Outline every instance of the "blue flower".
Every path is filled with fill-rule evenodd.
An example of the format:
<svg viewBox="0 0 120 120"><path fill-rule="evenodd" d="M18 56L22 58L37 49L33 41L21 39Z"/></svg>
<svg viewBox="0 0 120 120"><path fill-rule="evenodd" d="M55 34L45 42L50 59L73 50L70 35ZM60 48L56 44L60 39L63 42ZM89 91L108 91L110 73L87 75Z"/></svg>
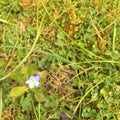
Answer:
<svg viewBox="0 0 120 120"><path fill-rule="evenodd" d="M36 86L37 88L39 86L40 82L39 83L40 77L40 75L35 75L37 76L31 76L26 82L26 84L28 84L30 89L31 88L32 88Z"/></svg>

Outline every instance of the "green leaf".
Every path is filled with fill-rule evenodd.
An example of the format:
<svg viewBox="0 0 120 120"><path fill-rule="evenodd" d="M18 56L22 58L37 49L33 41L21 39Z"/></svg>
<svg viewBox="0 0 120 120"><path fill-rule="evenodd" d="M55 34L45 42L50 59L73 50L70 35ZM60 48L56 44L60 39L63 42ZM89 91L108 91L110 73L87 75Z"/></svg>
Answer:
<svg viewBox="0 0 120 120"><path fill-rule="evenodd" d="M98 108L100 109L104 109L108 108L108 107L105 101L103 100L102 100L98 102Z"/></svg>
<svg viewBox="0 0 120 120"><path fill-rule="evenodd" d="M36 66L37 65L33 64L26 67L28 67L27 74L28 72L28 76L30 76L34 74L36 70Z"/></svg>
<svg viewBox="0 0 120 120"><path fill-rule="evenodd" d="M45 70L41 72L40 71L40 75L41 79L40 78L41 84L44 84L46 78L48 74L49 73Z"/></svg>
<svg viewBox="0 0 120 120"><path fill-rule="evenodd" d="M56 45L63 47L64 46L64 42L61 40L59 38L56 42Z"/></svg>
<svg viewBox="0 0 120 120"><path fill-rule="evenodd" d="M64 39L65 35L60 31L58 32L57 37L58 40L63 40ZM61 44L61 41L60 41L60 44ZM58 43L59 43L59 42ZM58 44L59 45L59 44Z"/></svg>
<svg viewBox="0 0 120 120"><path fill-rule="evenodd" d="M24 75L18 71L16 71L10 75L10 78L20 83L22 83L27 79L26 75Z"/></svg>
<svg viewBox="0 0 120 120"><path fill-rule="evenodd" d="M33 101L33 97L32 93L27 93L27 95L25 96L21 96L20 102L22 109L22 111L28 110L28 106L30 111L31 108L32 110L31 102Z"/></svg>
<svg viewBox="0 0 120 120"><path fill-rule="evenodd" d="M82 116L85 117L95 117L97 112L96 111L96 110L89 107L87 107L84 109L83 110Z"/></svg>
<svg viewBox="0 0 120 120"><path fill-rule="evenodd" d="M4 61L0 59L0 68L3 67L4 63Z"/></svg>
<svg viewBox="0 0 120 120"><path fill-rule="evenodd" d="M27 74L28 68L28 66L23 66L20 71L22 74Z"/></svg>
<svg viewBox="0 0 120 120"><path fill-rule="evenodd" d="M45 98L44 94L41 92L35 92L34 97L35 95L35 99L39 102L45 102L46 99Z"/></svg>
<svg viewBox="0 0 120 120"><path fill-rule="evenodd" d="M103 95L105 99L108 95L109 91L108 87L105 87L100 90L101 95Z"/></svg>
<svg viewBox="0 0 120 120"><path fill-rule="evenodd" d="M43 70L45 71L40 72L40 75L42 79L45 79L46 78L48 73L47 70Z"/></svg>
<svg viewBox="0 0 120 120"><path fill-rule="evenodd" d="M18 71L16 71L10 75L10 78L20 83L24 83L28 78L30 76L34 74L36 69L36 65L28 65L30 66L26 65L28 66L24 66Z"/></svg>
<svg viewBox="0 0 120 120"><path fill-rule="evenodd" d="M28 91L28 87L24 86L21 86L17 87L13 87L9 94L10 97L18 97L22 95L26 92Z"/></svg>

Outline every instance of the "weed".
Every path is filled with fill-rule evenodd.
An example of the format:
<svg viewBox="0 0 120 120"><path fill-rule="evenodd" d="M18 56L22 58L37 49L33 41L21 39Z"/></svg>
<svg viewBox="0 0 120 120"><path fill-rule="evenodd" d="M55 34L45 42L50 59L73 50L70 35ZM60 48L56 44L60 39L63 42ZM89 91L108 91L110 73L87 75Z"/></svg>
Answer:
<svg viewBox="0 0 120 120"><path fill-rule="evenodd" d="M119 88L120 80L120 36L119 29L120 31L120 19L119 15L120 11L120 2L117 0L114 1L108 0L85 1L81 0L59 0L55 1L43 0L0 0L0 34L1 32L0 41L0 86L0 114L3 120L9 119L14 120L120 120L120 86ZM39 73L39 80L35 78Z"/></svg>

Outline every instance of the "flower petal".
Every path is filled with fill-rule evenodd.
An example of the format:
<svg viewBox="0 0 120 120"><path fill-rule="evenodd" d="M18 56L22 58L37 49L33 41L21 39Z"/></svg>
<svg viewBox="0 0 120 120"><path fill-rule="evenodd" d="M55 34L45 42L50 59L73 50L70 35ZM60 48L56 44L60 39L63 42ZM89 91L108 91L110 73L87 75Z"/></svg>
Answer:
<svg viewBox="0 0 120 120"><path fill-rule="evenodd" d="M36 86L37 87L38 87L40 83L39 84L40 75L35 75L37 76L31 76L26 82L27 85L28 83L30 89L31 88L32 88Z"/></svg>
<svg viewBox="0 0 120 120"><path fill-rule="evenodd" d="M26 84L29 84L31 82L28 80L27 79Z"/></svg>
<svg viewBox="0 0 120 120"><path fill-rule="evenodd" d="M29 84L29 88L33 88L34 86L34 84Z"/></svg>
<svg viewBox="0 0 120 120"><path fill-rule="evenodd" d="M37 82L38 80L39 82L40 76L36 76L34 78Z"/></svg>
<svg viewBox="0 0 120 120"><path fill-rule="evenodd" d="M39 86L39 82L35 82L35 86L38 87Z"/></svg>
<svg viewBox="0 0 120 120"><path fill-rule="evenodd" d="M32 76L28 79L31 80L35 78L35 76Z"/></svg>

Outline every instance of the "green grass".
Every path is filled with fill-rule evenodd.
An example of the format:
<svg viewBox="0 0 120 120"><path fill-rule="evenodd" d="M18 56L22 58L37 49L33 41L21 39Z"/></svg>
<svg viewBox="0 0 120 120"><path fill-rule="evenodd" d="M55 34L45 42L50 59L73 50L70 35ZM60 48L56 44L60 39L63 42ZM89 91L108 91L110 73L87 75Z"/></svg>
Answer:
<svg viewBox="0 0 120 120"><path fill-rule="evenodd" d="M120 120L120 52L120 19L119 15L120 11L120 4L119 0L114 1L110 0L82 1L84 0L59 0L55 1L49 0L32 0L34 1L26 0L1 0L0 3L0 46L0 98L0 113L3 120L9 119L22 120L71 120ZM29 79L29 77L37 73L39 71L41 76L40 85L38 88L29 89L25 82Z"/></svg>

